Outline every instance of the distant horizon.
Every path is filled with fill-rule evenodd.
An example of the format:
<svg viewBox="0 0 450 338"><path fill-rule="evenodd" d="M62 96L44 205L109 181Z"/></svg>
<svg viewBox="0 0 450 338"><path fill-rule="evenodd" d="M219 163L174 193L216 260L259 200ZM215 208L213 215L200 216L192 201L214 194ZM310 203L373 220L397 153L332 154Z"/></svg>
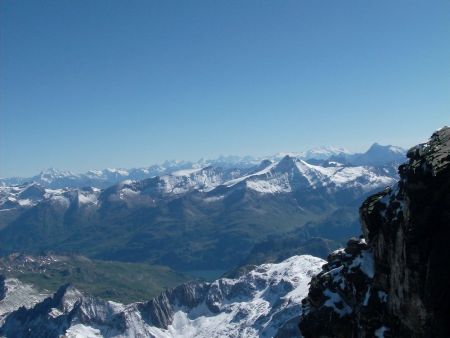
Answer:
<svg viewBox="0 0 450 338"><path fill-rule="evenodd" d="M0 179L17 178L29 178L51 170L55 170L61 172L68 172L75 175L80 175L91 171L100 170L98 171L111 169L116 170L128 170L146 168L159 165L163 165L167 162L183 162L195 164L202 161L212 161L224 158L235 157L243 159L249 157L257 161L261 161L279 155L300 155L309 151L330 148L342 149L347 151L351 154L365 153L367 151L375 144L388 147L389 146L398 147L406 151L415 145L405 147L393 144L383 144L379 142L374 142L364 150L354 150L338 145L326 145L310 148L300 151L279 151L272 154L259 155L247 154L242 155L228 154L221 154L211 157L201 157L197 159L184 159L178 158L168 159L161 161L143 165L119 166L94 167L78 171L67 168L54 167L50 166L39 170L35 172L23 175L1 176L0 174Z"/></svg>

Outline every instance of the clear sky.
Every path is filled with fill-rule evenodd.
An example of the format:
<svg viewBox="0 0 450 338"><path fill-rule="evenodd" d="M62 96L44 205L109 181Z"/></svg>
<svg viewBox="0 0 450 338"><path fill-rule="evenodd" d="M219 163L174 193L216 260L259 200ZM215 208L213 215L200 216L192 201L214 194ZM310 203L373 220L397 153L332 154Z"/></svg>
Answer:
<svg viewBox="0 0 450 338"><path fill-rule="evenodd" d="M152 0L133 1L95 0L1 0L0 5L0 176L30 175L49 167L81 172L92 168L145 166L168 159L188 159L211 158L222 154L261 155L285 151L299 151L322 145L340 145L355 151L364 150L373 142L409 146L424 140L437 128L450 123L450 1L354 0L237 1L229 0L188 1Z"/></svg>

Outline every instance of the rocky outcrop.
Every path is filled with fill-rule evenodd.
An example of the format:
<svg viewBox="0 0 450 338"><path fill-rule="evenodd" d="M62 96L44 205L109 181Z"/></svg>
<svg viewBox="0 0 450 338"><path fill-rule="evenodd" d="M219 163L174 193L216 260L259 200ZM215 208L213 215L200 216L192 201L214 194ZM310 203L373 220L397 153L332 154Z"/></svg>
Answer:
<svg viewBox="0 0 450 338"><path fill-rule="evenodd" d="M399 167L400 180L397 185L368 198L360 208L361 224L363 235L359 240L351 240L345 249L332 253L321 273L312 279L308 296L303 302L303 313L299 327L305 337L450 337L450 271L449 267L450 255L450 152L450 128L445 127L434 133L428 142L412 148L407 154L409 161Z"/></svg>

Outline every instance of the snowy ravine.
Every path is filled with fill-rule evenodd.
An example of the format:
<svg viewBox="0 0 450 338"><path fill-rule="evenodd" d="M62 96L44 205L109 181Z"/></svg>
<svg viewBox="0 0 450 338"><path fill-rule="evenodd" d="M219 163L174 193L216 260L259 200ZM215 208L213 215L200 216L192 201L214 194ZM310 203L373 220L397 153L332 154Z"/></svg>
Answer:
<svg viewBox="0 0 450 338"><path fill-rule="evenodd" d="M39 303L32 309L21 308L7 316L3 325L0 329L0 336L13 337L25 337L29 331L37 336L44 337L109 337L268 337L282 336L286 337L298 335L297 322L301 312L301 300L306 296L311 278L319 272L325 260L308 255L292 257L280 263L260 265L249 272L236 279L221 278L211 283L188 283L167 291L147 302L125 305L96 299L83 294L71 286L64 286L50 298Z"/></svg>

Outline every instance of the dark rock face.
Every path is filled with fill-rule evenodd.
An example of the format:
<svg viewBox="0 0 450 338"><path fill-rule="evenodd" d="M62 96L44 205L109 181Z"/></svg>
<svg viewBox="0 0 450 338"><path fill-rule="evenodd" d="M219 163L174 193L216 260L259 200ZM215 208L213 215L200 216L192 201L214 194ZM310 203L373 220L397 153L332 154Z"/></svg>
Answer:
<svg viewBox="0 0 450 338"><path fill-rule="evenodd" d="M428 142L412 148L408 153L409 162L399 166L400 180L396 186L374 195L367 199L360 208L360 213L363 236L360 240L350 240L346 248L331 254L322 272L312 280L308 297L303 302L303 312L300 327L304 337L450 337L450 248L448 244L450 240L450 128L446 127L434 133Z"/></svg>
<svg viewBox="0 0 450 338"><path fill-rule="evenodd" d="M3 275L0 275L0 300L2 300L4 299L6 295L6 291L5 278Z"/></svg>

